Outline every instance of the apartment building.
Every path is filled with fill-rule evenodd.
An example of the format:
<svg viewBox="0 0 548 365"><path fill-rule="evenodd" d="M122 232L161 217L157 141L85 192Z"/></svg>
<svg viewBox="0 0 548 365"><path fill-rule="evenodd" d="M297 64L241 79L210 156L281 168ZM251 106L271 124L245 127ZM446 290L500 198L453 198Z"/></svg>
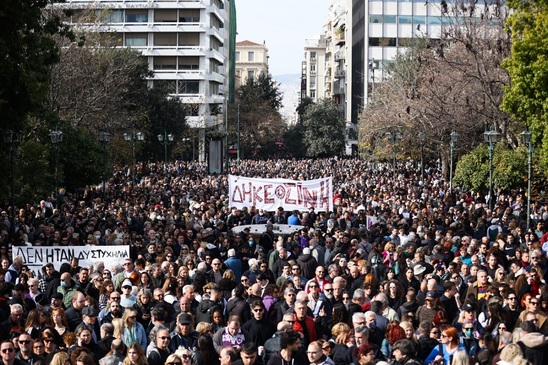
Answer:
<svg viewBox="0 0 548 365"><path fill-rule="evenodd" d="M112 33L118 47L130 47L140 51L147 60L150 69L154 71L154 77L148 81L151 88L157 83L164 83L170 91L171 96L178 97L187 107L187 124L199 132L200 158L204 156L204 140L206 130L212 130L224 124L222 112L227 89L228 27L229 8L223 0L68 0L60 6L66 6L79 11L93 9L98 16L99 24L77 24L81 26L88 26L96 31ZM79 18L77 14L71 19L76 24Z"/></svg>
<svg viewBox="0 0 548 365"><path fill-rule="evenodd" d="M265 44L257 43L247 40L236 43L235 63L236 77L236 88L246 83L249 78L254 78L258 76L262 73L268 73L268 50Z"/></svg>
<svg viewBox="0 0 548 365"><path fill-rule="evenodd" d="M304 55L305 59L302 64L301 89L301 100L304 97L309 97L315 102L323 98L331 96L331 92L327 90L325 80L327 47L328 43L325 35L322 34L319 39L309 39L305 40Z"/></svg>

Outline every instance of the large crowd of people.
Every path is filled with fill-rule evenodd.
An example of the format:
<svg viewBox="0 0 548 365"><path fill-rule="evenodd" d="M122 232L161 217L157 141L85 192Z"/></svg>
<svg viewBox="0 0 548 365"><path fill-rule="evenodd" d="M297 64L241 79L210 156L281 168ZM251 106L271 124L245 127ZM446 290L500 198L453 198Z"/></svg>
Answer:
<svg viewBox="0 0 548 365"><path fill-rule="evenodd" d="M230 166L230 174L251 177L305 180L333 176L335 210L327 212L310 207L301 211L266 211L253 205L239 209L228 205L228 175L207 173L205 165L195 162L176 162L171 164L139 163L135 182L126 169L118 172L102 187L67 193L16 209L7 206L0 216L0 355L4 365L142 365L295 364L502 365L548 364L548 206L533 201L528 218L526 196L520 189L495 194L490 203L482 193L452 188L437 167L427 167L423 175L411 161L397 166L354 159L244 161ZM98 245L128 245L129 257L111 266L99 261L84 266L75 258L66 262L44 262L38 273L31 270L20 256L13 257L14 246L94 246ZM276 235L273 226L287 223L300 227L289 234ZM234 227L259 223L266 228L258 235Z"/></svg>

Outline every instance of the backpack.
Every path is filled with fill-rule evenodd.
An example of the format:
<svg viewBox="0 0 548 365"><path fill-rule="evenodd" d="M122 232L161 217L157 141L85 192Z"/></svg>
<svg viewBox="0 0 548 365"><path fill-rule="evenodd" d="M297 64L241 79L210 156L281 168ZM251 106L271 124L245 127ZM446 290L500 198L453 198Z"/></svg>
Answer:
<svg viewBox="0 0 548 365"><path fill-rule="evenodd" d="M215 310L220 309L220 307L214 302L210 300L205 300L201 302L196 311L196 323L204 322L208 323L212 323L213 321L213 314Z"/></svg>

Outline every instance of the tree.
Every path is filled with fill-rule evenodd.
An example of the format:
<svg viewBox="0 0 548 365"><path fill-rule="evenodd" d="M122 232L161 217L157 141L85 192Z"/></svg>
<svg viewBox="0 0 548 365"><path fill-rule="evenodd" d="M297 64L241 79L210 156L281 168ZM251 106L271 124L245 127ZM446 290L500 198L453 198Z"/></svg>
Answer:
<svg viewBox="0 0 548 365"><path fill-rule="evenodd" d="M280 141L286 129L286 126L279 112L279 107L281 106L282 94L279 90L278 86L274 83L270 74L262 74L256 78L249 78L246 83L237 90L237 96L235 104L229 106L229 126L228 130L229 136L229 145L237 145L238 124L239 124L240 142L240 157L247 156L266 157L268 152L273 151L272 143Z"/></svg>
<svg viewBox="0 0 548 365"><path fill-rule="evenodd" d="M527 153L524 148L512 149L505 143L498 143L493 152L493 187L498 190L506 190L517 187L524 187L526 184L527 170ZM489 166L488 149L485 143L477 146L474 150L462 157L457 164L453 181L454 185L478 192L483 192L487 193L489 185Z"/></svg>
<svg viewBox="0 0 548 365"><path fill-rule="evenodd" d="M297 122L302 123L302 118L308 107L309 106L314 103L313 99L309 97L306 97L302 99L296 109L299 118Z"/></svg>
<svg viewBox="0 0 548 365"><path fill-rule="evenodd" d="M270 107L275 110L279 110L282 106L283 94L280 90L278 85L274 82L270 73L263 73L265 72L259 74L259 76L255 78L248 78L245 84L239 87L237 94L241 104L249 104L258 100L266 101Z"/></svg>
<svg viewBox="0 0 548 365"><path fill-rule="evenodd" d="M45 105L48 91L48 84L51 67L59 60L59 49L54 39L57 34L72 37L71 33L66 26L61 23L60 14L50 12L45 10L47 6L53 4L52 0L15 0L0 2L0 56L0 100L1 127L23 130L28 116L33 114L38 115Z"/></svg>
<svg viewBox="0 0 548 365"><path fill-rule="evenodd" d="M336 105L329 99L325 98L320 100L315 104L309 106L306 111L303 117L304 135L304 143L307 149L306 156L313 157L327 157L339 155L344 151L345 142L344 137L344 132L345 124Z"/></svg>
<svg viewBox="0 0 548 365"><path fill-rule="evenodd" d="M512 41L512 52L501 65L509 72L511 83L506 86L501 108L508 113L516 120L524 122L533 131L532 139L540 152L541 162L544 166L548 166L548 42L548 1L529 2L520 0L510 0L506 4L515 10L510 16L506 25L506 29L510 32Z"/></svg>
<svg viewBox="0 0 548 365"><path fill-rule="evenodd" d="M360 137L366 137L362 144L367 145L386 132L396 129L403 133L403 139L399 144L406 150L416 155L418 150L417 135L420 130L426 134L425 152L441 159L444 171L448 174L450 133L455 130L460 136L454 152L456 157L482 143L482 132L489 127L495 127L511 147L515 149L519 143L515 133L519 128L500 108L504 87L509 81L507 72L501 67L502 60L509 55L510 47L509 38L503 27L506 17L504 8L496 4L488 6L478 5L473 2L457 0L449 6L444 1L442 20L444 24L442 38L438 40L419 37L403 54L397 57L393 65L386 65L390 78L376 85L372 104L365 108L360 126Z"/></svg>

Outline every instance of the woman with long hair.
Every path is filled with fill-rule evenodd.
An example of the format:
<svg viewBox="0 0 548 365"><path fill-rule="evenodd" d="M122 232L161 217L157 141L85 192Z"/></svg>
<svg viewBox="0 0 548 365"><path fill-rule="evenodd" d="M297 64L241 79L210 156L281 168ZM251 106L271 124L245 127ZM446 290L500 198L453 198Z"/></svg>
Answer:
<svg viewBox="0 0 548 365"><path fill-rule="evenodd" d="M442 328L441 334L440 341L441 346L437 346L433 348L433 349L423 363L428 364L434 361L443 361L445 365L449 365L451 362L451 357L455 354L457 350L461 349L465 350L464 346L460 343L457 328L450 326Z"/></svg>
<svg viewBox="0 0 548 365"><path fill-rule="evenodd" d="M138 285L139 290L145 289L152 290L153 290L150 274L146 271L143 271L140 276L139 281L137 287Z"/></svg>
<svg viewBox="0 0 548 365"><path fill-rule="evenodd" d="M51 321L55 330L56 330L59 335L59 336L63 336L65 333L69 331L68 327L68 322L63 308L56 308L52 310L51 317Z"/></svg>
<svg viewBox="0 0 548 365"><path fill-rule="evenodd" d="M386 335L381 344L381 351L387 359L392 359L392 347L396 341L406 338L406 333L404 329L400 325L398 321L392 321L388 323L386 331Z"/></svg>
<svg viewBox="0 0 548 365"><path fill-rule="evenodd" d="M122 335L122 340L126 346L136 342L140 344L142 348L146 348L148 344L146 332L144 328L137 320L137 310L130 308L126 308L123 314L122 320L124 325Z"/></svg>
<svg viewBox="0 0 548 365"><path fill-rule="evenodd" d="M43 311L39 310L33 309L28 314L24 329L26 333L27 333L34 339L40 338L41 331L46 324L46 317Z"/></svg>
<svg viewBox="0 0 548 365"><path fill-rule="evenodd" d="M354 337L353 332L348 325L348 329L345 329L340 332L335 339L335 345L331 352L331 357L335 365L343 365L347 364L346 357L349 348L354 345Z"/></svg>
<svg viewBox="0 0 548 365"><path fill-rule="evenodd" d="M385 286L384 292L388 298L388 307L398 309L405 301L405 295L403 291L403 288L399 281L395 280L390 280Z"/></svg>
<svg viewBox="0 0 548 365"><path fill-rule="evenodd" d="M111 279L104 279L102 286L99 292L99 309L102 310L106 308L110 295L114 290L114 285Z"/></svg>
<svg viewBox="0 0 548 365"><path fill-rule="evenodd" d="M143 327L147 328L150 322L151 318L151 312L153 308L152 297L152 292L148 289L142 289L138 292L136 303L133 307L138 312L137 317L137 321L143 325Z"/></svg>
<svg viewBox="0 0 548 365"><path fill-rule="evenodd" d="M212 337L209 335L200 335L198 339L198 347L199 351L196 354L197 360L196 358L198 364L209 365L220 365L219 357L215 349Z"/></svg>
<svg viewBox="0 0 548 365"><path fill-rule="evenodd" d="M126 357L123 362L123 365L147 365L148 363L143 349L138 343L134 342L134 343L130 344L127 349L127 353Z"/></svg>

